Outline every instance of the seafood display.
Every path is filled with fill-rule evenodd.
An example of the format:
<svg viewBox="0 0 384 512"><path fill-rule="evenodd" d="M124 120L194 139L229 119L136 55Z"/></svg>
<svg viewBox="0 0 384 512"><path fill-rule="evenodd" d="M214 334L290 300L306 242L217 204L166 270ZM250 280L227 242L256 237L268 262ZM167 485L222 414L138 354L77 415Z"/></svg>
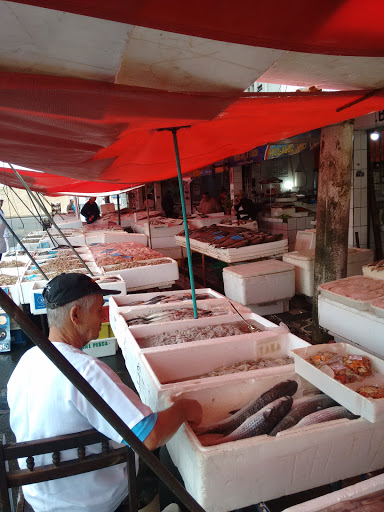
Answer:
<svg viewBox="0 0 384 512"><path fill-rule="evenodd" d="M200 378L213 377L236 373L249 371L279 366L283 366L289 364L293 364L294 361L293 358L287 355L275 358L260 358L253 360L248 360L235 363L229 366L222 366L218 367L211 371L194 378Z"/></svg>
<svg viewBox="0 0 384 512"><path fill-rule="evenodd" d="M150 324L155 323L170 322L178 320L193 319L194 317L194 312L192 308L182 308L178 309L155 312L148 315L135 317L126 321L128 325ZM210 309L197 309L199 318L206 317L225 315L229 313L228 309L219 306L215 306Z"/></svg>
<svg viewBox="0 0 384 512"><path fill-rule="evenodd" d="M0 264L0 268L8 268L21 267L25 266L25 262L22 262L16 259L12 259L14 260L5 261L1 261Z"/></svg>
<svg viewBox="0 0 384 512"><path fill-rule="evenodd" d="M341 502L328 506L325 508L318 511L320 512L353 512L357 511L362 512L382 512L384 509L384 491L381 490L374 493L349 500L345 500Z"/></svg>
<svg viewBox="0 0 384 512"><path fill-rule="evenodd" d="M147 261L135 261L131 262L127 261L112 265L108 265L108 272L109 271L114 270L112 271L119 270L147 266L151 266L170 263L169 262L169 260L164 258L159 258L159 259ZM104 269L107 265L102 265Z"/></svg>
<svg viewBox="0 0 384 512"><path fill-rule="evenodd" d="M377 399L384 398L384 386L374 385L365 385L367 386L363 386L356 390L359 394L367 398Z"/></svg>
<svg viewBox="0 0 384 512"><path fill-rule="evenodd" d="M70 272L75 269L79 269L82 265L80 261L76 258L66 258L56 258L47 260L43 263L39 263L40 268L46 273L57 272L62 273L66 272ZM37 269L33 265L32 269Z"/></svg>
<svg viewBox="0 0 384 512"><path fill-rule="evenodd" d="M0 286L8 286L16 284L18 277L4 274L0 274Z"/></svg>
<svg viewBox="0 0 384 512"><path fill-rule="evenodd" d="M297 391L298 385L295 380L288 380L279 383L245 406L238 411L220 421L210 425L194 428L195 432L203 446L211 446L265 434L275 436L280 432L343 418L351 420L359 418L344 407L340 406L332 399L326 395L321 394L293 401L293 397Z"/></svg>
<svg viewBox="0 0 384 512"><path fill-rule="evenodd" d="M129 305L132 306L145 305L164 304L168 303L188 301L192 300L192 293L182 293L184 294L164 295L157 295L151 298L152 299L131 302ZM196 295L196 300L204 300L216 298L208 293L200 294Z"/></svg>
<svg viewBox="0 0 384 512"><path fill-rule="evenodd" d="M372 270L377 271L383 271L384 269L384 260L380 260L369 264L364 265Z"/></svg>
<svg viewBox="0 0 384 512"><path fill-rule="evenodd" d="M374 279L370 277L362 276L354 276L323 284L319 287L323 290L326 290L342 296L361 301L369 301L380 297L384 297L384 284L383 280Z"/></svg>
<svg viewBox="0 0 384 512"><path fill-rule="evenodd" d="M153 335L137 338L137 341L141 348L147 348L167 345L184 343L192 341L210 339L247 334L253 332L245 323L238 321L240 322L227 323L216 325L210 325L202 327L197 327L186 329L180 329L176 331L160 333ZM255 326L254 326L257 331L262 331Z"/></svg>
<svg viewBox="0 0 384 512"><path fill-rule="evenodd" d="M324 352L319 352L305 359L311 364L320 369L325 365L333 371L334 375L334 379L344 384L352 383L372 375L371 361L368 357L360 355L350 354L343 356L336 353L326 351Z"/></svg>
<svg viewBox="0 0 384 512"><path fill-rule="evenodd" d="M275 234L258 231L253 231L245 228L237 227L224 227L214 224L210 226L198 229L190 230L189 235L190 239L206 243L214 247L228 249L233 248L237 248L282 240L283 234ZM184 236L186 232L182 231L178 236Z"/></svg>
<svg viewBox="0 0 384 512"><path fill-rule="evenodd" d="M163 255L158 252L146 247L139 243L135 242L120 242L116 243L98 243L90 244L89 247L97 264L101 266L110 265L114 265L126 262L126 261L133 262L151 259L163 258Z"/></svg>

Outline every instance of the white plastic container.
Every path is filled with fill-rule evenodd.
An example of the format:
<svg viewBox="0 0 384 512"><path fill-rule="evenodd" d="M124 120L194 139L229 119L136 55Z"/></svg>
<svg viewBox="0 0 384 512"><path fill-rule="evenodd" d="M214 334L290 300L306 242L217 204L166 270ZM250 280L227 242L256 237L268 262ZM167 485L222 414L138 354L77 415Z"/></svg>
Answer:
<svg viewBox="0 0 384 512"><path fill-rule="evenodd" d="M106 231L100 230L102 231L92 231L85 233L85 239L87 244L89 245L97 243L109 243L132 242L137 242L147 247L147 238L145 235L136 233L127 233L124 231Z"/></svg>
<svg viewBox="0 0 384 512"><path fill-rule="evenodd" d="M300 251L304 250L313 249L316 247L316 229L308 229L302 230L297 231L295 243L295 251Z"/></svg>
<svg viewBox="0 0 384 512"><path fill-rule="evenodd" d="M225 512L288 495L382 468L384 463L384 445L382 441L383 419L373 424L362 418L356 420L342 419L281 432L275 437L264 435L210 447L203 447L189 426L184 424L166 445L172 459L180 472L187 490L207 512ZM203 407L203 425L223 418L223 412L237 410L282 380L295 378L300 384L296 397L300 397L309 384L294 373L262 379L250 379L218 385L204 386L181 394L177 392L176 397L197 399Z"/></svg>
<svg viewBox="0 0 384 512"><path fill-rule="evenodd" d="M335 344L321 344L293 350L293 355L295 363L295 371L312 384L331 397L350 411L355 414L363 417L372 422L384 419L384 399L370 399L363 396L355 391L365 385L384 385L384 361L381 359L370 354L347 343L337 343ZM348 384L343 384L332 377L306 360L310 356L323 351L333 352L342 356L350 354L364 356L368 357L371 361L373 375L360 381Z"/></svg>
<svg viewBox="0 0 384 512"><path fill-rule="evenodd" d="M314 275L315 253L315 248L291 252L283 254L283 261L291 264L295 266L295 284L296 292L307 296L312 297L314 289ZM370 249L366 249L348 248L347 278L348 277L356 275L361 275L363 271L363 265L372 261L373 259L373 251Z"/></svg>
<svg viewBox="0 0 384 512"><path fill-rule="evenodd" d="M203 340L197 344L175 345L169 346L166 351L154 351L148 350L140 354L142 366L140 389L141 400L155 410L164 405L164 397L176 392L180 392L189 389L196 389L211 382L232 382L240 379L261 378L276 374L292 373L294 369L293 363L286 365L209 377L198 377L222 366L230 366L238 362L263 358L273 359L287 355L292 356L291 349L308 346L309 344L290 333L276 334L273 330L260 333L252 333L223 338L219 345L213 340Z"/></svg>
<svg viewBox="0 0 384 512"><path fill-rule="evenodd" d="M365 497L384 489L384 475L380 475L376 476L339 490L300 504L287 508L282 512L323 512L333 505L347 501Z"/></svg>
<svg viewBox="0 0 384 512"><path fill-rule="evenodd" d="M295 291L295 269L293 265L276 260L271 259L262 261L228 267L223 269L223 276L225 295L229 298L245 305L252 304L261 304L294 297Z"/></svg>
<svg viewBox="0 0 384 512"><path fill-rule="evenodd" d="M320 295L318 299L319 324L324 328L367 349L384 357L383 333L384 333L384 318L380 318L370 311L359 311L353 308L331 300L327 299Z"/></svg>
<svg viewBox="0 0 384 512"><path fill-rule="evenodd" d="M126 316L131 315L128 313L118 313L116 316L115 324L112 328L123 354L130 375L140 394L141 377L141 362L139 362L139 354L148 351L157 352L166 351L174 345L167 345L155 347L142 348L140 344L140 338L147 336L184 329L229 323L235 323L241 321L240 316L233 314L229 314L225 316L214 316L196 319L183 320L150 325L140 325L128 327L126 320ZM250 321L261 330L276 329L278 326L260 316L250 313L243 315L246 320ZM182 348L205 341L203 340L195 340L182 344ZM222 340L228 339L229 337L224 338L216 338L210 340L218 343ZM254 336L263 334L255 332Z"/></svg>

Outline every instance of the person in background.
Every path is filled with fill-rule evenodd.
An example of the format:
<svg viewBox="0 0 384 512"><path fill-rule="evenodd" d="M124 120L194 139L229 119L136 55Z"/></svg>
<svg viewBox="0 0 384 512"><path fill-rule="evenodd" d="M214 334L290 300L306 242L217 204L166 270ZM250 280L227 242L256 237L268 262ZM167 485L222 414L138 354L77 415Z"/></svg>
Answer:
<svg viewBox="0 0 384 512"><path fill-rule="evenodd" d="M244 191L240 190L235 194L234 207L236 211L237 219L240 220L250 220L248 219L256 220L257 216L258 210L254 202L246 197Z"/></svg>
<svg viewBox="0 0 384 512"><path fill-rule="evenodd" d="M171 194L169 190L168 189L163 197L161 205L166 217L171 219L174 215L174 202Z"/></svg>
<svg viewBox="0 0 384 512"><path fill-rule="evenodd" d="M216 200L212 197L210 195L207 191L202 194L202 198L198 207L197 206L197 211L200 213L205 214L216 213L218 210L218 206Z"/></svg>
<svg viewBox="0 0 384 512"><path fill-rule="evenodd" d="M90 224L94 222L100 218L100 211L98 206L96 202L96 197L90 197L81 210L81 215L83 215L86 219L87 224Z"/></svg>
<svg viewBox="0 0 384 512"><path fill-rule="evenodd" d="M1 218L0 221L0 261L1 261L3 253L5 253L8 249L8 241L9 233L5 223L1 221ZM0 197L0 216L5 219L5 216L2 208L3 204L4 201L2 197Z"/></svg>
<svg viewBox="0 0 384 512"><path fill-rule="evenodd" d="M74 214L76 214L76 209L73 198L72 200L71 198L70 201L68 205L67 206L67 213Z"/></svg>
<svg viewBox="0 0 384 512"><path fill-rule="evenodd" d="M217 199L217 203L218 205L219 211L224 212L229 208L226 208L226 203L228 203L229 199L227 192L223 186L221 189L221 191Z"/></svg>
<svg viewBox="0 0 384 512"><path fill-rule="evenodd" d="M82 348L90 341L97 338L105 315L103 311L104 295L117 294L116 290L102 290L97 283L84 274L64 273L51 280L43 291L49 326L49 340L111 407L148 449L153 450L165 444L185 421L197 426L202 420L202 407L196 400L179 399L169 408L157 413L142 403L136 393L122 382L116 373L102 361L83 352ZM75 433L94 428L112 440L111 444L115 448L124 442L120 435L48 358L38 347L33 347L22 356L8 382L7 397L10 409L10 424L18 442L40 439ZM75 476L44 482L23 487L24 496L35 512L49 511L72 512L117 512L125 509L120 506L125 503L128 492L126 463ZM77 456L77 450L67 450L61 453L62 463ZM52 464L51 454L36 456L36 464ZM92 453L98 453L101 448L99 444L86 448ZM26 458L18 462L21 468L26 468Z"/></svg>
<svg viewBox="0 0 384 512"><path fill-rule="evenodd" d="M155 204L153 199L153 195L149 193L147 196L146 200L144 202L144 210L147 210L147 208L150 210L154 210L154 208Z"/></svg>

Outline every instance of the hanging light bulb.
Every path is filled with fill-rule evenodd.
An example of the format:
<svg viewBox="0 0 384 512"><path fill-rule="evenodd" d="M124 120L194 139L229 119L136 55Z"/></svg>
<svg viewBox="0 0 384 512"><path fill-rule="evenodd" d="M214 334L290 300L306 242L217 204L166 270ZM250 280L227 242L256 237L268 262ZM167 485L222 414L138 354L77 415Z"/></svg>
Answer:
<svg viewBox="0 0 384 512"><path fill-rule="evenodd" d="M370 133L370 137L372 141L377 141L380 137L380 135L378 131L376 129L374 132Z"/></svg>

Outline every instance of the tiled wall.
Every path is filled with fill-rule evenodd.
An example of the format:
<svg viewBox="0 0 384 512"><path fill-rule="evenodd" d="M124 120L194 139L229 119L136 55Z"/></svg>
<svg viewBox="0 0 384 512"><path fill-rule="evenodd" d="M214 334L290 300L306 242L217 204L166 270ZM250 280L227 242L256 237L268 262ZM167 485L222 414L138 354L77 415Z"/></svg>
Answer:
<svg viewBox="0 0 384 512"><path fill-rule="evenodd" d="M350 210L349 233L348 242L349 246L356 246L356 242L355 233L358 233L360 245L361 248L367 248L367 232L368 228L367 207L367 131L354 131L354 138L353 162L352 175L351 193Z"/></svg>

